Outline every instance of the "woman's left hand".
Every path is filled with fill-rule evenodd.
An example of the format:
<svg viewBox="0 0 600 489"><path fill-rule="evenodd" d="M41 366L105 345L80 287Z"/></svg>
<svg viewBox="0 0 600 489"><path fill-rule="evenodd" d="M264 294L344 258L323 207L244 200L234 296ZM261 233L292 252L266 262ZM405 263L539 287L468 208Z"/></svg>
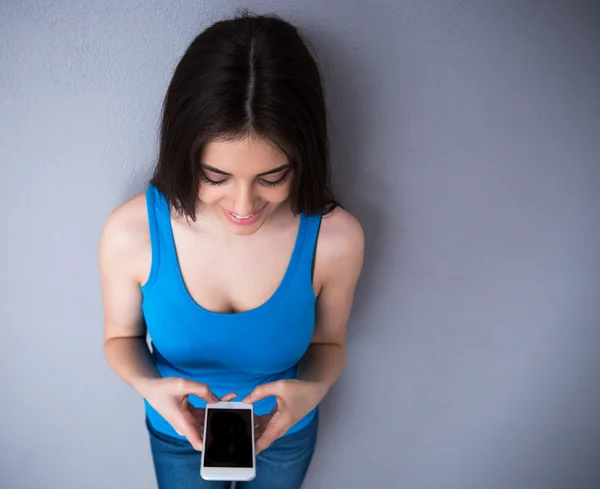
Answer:
<svg viewBox="0 0 600 489"><path fill-rule="evenodd" d="M253 403L270 396L276 396L277 407L269 414L255 417L255 424L259 425L256 431L256 454L266 449L277 439L282 436L295 424L316 407L325 395L324 388L319 384L294 379L290 380L282 380L258 386L254 391L242 400L247 403Z"/></svg>

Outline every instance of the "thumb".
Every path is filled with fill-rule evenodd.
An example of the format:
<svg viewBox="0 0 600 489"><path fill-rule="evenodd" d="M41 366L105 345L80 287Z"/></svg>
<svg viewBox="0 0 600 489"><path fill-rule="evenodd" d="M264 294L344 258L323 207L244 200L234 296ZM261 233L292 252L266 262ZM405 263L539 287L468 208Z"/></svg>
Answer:
<svg viewBox="0 0 600 489"><path fill-rule="evenodd" d="M275 396L279 395L280 390L280 386L279 382L273 382L257 386L254 391L245 397L242 402L247 403L254 403L267 397L271 396Z"/></svg>
<svg viewBox="0 0 600 489"><path fill-rule="evenodd" d="M179 388L179 394L183 396L188 395L195 395L209 403L214 403L218 402L218 399L210 389L204 384L186 379L182 379Z"/></svg>

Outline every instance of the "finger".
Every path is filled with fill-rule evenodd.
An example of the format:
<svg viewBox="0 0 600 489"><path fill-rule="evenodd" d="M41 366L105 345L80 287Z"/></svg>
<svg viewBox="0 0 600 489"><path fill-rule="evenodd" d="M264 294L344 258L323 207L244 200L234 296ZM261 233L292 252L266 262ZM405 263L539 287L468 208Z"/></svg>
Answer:
<svg viewBox="0 0 600 489"><path fill-rule="evenodd" d="M179 379L179 391L181 395L195 395L200 398L203 399L209 403L214 403L218 402L218 399L212 391L206 385L186 379Z"/></svg>
<svg viewBox="0 0 600 489"><path fill-rule="evenodd" d="M254 439L256 440L257 437L260 436L261 432L261 421L257 415L255 415L253 419L253 429Z"/></svg>
<svg viewBox="0 0 600 489"><path fill-rule="evenodd" d="M268 426L268 423L264 424L260 424L255 430L255 440L263 436Z"/></svg>
<svg viewBox="0 0 600 489"><path fill-rule="evenodd" d="M237 394L235 393L230 393L220 398L220 401L224 402L228 402L232 400L237 397Z"/></svg>
<svg viewBox="0 0 600 489"><path fill-rule="evenodd" d="M255 424L258 424L259 426L266 427L270 422L274 414L270 413L269 414L261 415L256 417Z"/></svg>
<svg viewBox="0 0 600 489"><path fill-rule="evenodd" d="M255 416L255 426L254 435L256 439L262 435L266 429L273 415L271 414L267 414L265 415Z"/></svg>
<svg viewBox="0 0 600 489"><path fill-rule="evenodd" d="M191 406L190 411L194 419L196 425L200 432L203 430L205 419L205 409L203 408L198 408L192 407Z"/></svg>
<svg viewBox="0 0 600 489"><path fill-rule="evenodd" d="M256 442L256 452L257 454L269 447L274 441L280 437L287 431L287 427L285 421L279 413L276 413L272 418L265 430Z"/></svg>
<svg viewBox="0 0 600 489"><path fill-rule="evenodd" d="M185 436L196 451L201 451L203 446L203 442L202 437L194 421L194 418L190 412L184 412L174 427L177 433L178 433L182 436Z"/></svg>
<svg viewBox="0 0 600 489"><path fill-rule="evenodd" d="M280 392L281 388L281 384L277 381L275 382L269 383L257 386L252 393L246 396L243 400L243 402L248 403L254 403L260 400L270 396L278 396Z"/></svg>

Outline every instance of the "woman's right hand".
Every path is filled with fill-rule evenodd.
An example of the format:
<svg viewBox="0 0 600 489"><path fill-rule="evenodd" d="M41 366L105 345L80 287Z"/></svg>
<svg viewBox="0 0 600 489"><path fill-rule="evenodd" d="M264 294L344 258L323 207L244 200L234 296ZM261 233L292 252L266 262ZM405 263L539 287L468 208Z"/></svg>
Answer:
<svg viewBox="0 0 600 489"><path fill-rule="evenodd" d="M190 380L176 377L165 377L147 380L138 390L153 408L167 420L178 434L185 437L196 450L201 451L203 446L202 436L204 425L204 409L194 407L188 400L188 395L194 395L204 400L208 403L215 403L221 401L228 401L236 397L235 392L218 399L207 385Z"/></svg>

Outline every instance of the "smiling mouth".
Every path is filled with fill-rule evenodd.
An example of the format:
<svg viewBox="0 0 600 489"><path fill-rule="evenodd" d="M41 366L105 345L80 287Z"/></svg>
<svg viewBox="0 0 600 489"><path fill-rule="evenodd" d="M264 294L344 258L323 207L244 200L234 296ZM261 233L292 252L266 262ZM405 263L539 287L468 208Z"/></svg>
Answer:
<svg viewBox="0 0 600 489"><path fill-rule="evenodd" d="M228 210L223 209L230 219L234 220L238 224L249 224L254 222L259 219L266 205L258 209L250 214L246 215L239 215Z"/></svg>

